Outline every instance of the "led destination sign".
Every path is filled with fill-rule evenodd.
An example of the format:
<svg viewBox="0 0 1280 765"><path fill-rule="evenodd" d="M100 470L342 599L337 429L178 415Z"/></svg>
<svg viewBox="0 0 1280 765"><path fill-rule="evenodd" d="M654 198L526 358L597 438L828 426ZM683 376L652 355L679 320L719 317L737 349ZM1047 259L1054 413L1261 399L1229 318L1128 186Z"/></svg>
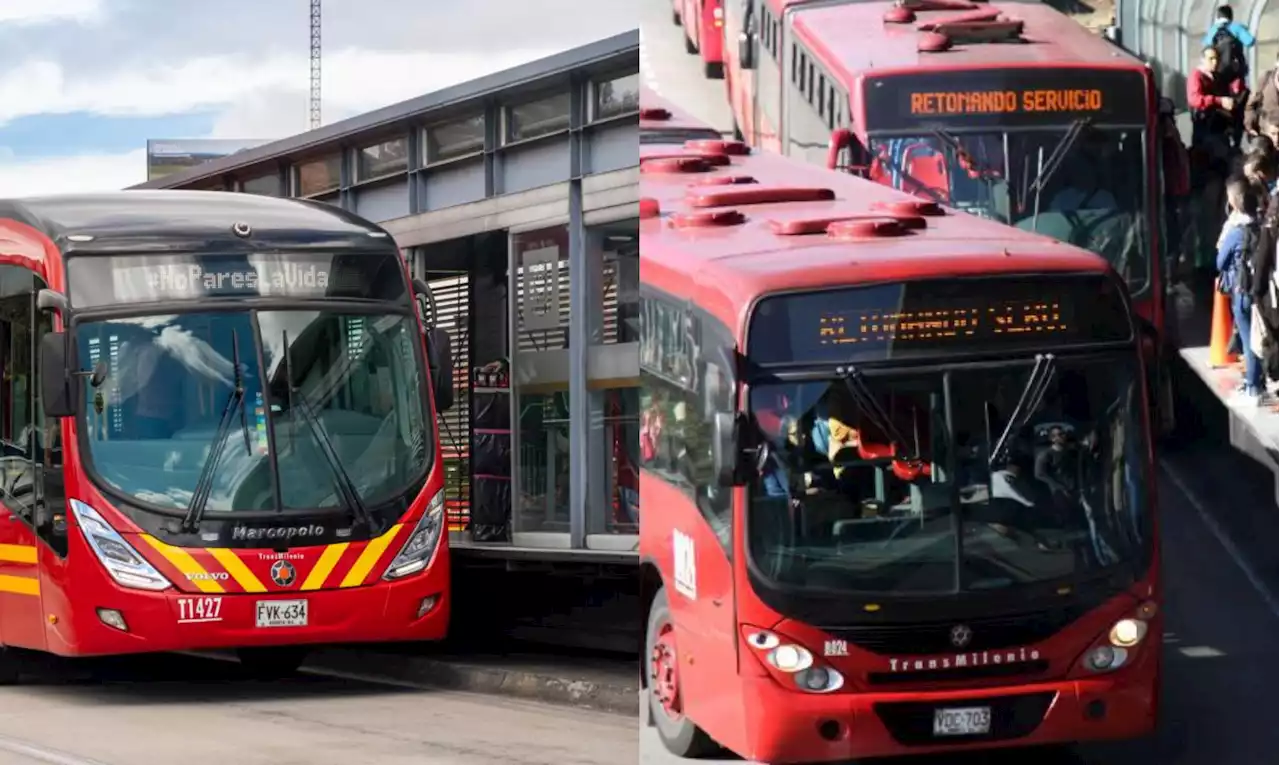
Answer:
<svg viewBox="0 0 1280 765"><path fill-rule="evenodd" d="M761 301L750 322L747 357L756 364L860 363L1003 352L1017 352L1128 340L1132 337L1131 319L1118 287L1100 275L1085 277L1022 276L900 282L770 297Z"/></svg>
<svg viewBox="0 0 1280 765"><path fill-rule="evenodd" d="M400 300L407 296L404 272L397 255L298 255L264 254L225 256L73 256L68 264L72 306L81 308L95 306L211 298L262 297L291 298L332 298Z"/></svg>
<svg viewBox="0 0 1280 765"><path fill-rule="evenodd" d="M1013 90L942 92L915 92L910 94L910 111L913 116L970 114L1064 112L1068 113L1103 112L1105 93L1098 89L1040 90Z"/></svg>
<svg viewBox="0 0 1280 765"><path fill-rule="evenodd" d="M846 346L871 343L875 344L944 343L949 340L974 342L990 338L998 341L999 336L1035 334L1046 338L1055 335L1070 334L1073 323L1068 321L1067 312L1070 307L1057 300L1049 301L1014 300L1001 302L972 301L970 305L947 308L929 308L913 311L888 311L876 308L826 311L818 317L817 340L819 345Z"/></svg>
<svg viewBox="0 0 1280 765"><path fill-rule="evenodd" d="M1146 83L1138 72L1089 69L1007 69L959 70L889 75L869 79L864 88L864 103L868 129L873 132L918 129L932 124L952 128L989 127L1038 127L1067 124L1084 117L1099 124L1144 125L1148 117Z"/></svg>

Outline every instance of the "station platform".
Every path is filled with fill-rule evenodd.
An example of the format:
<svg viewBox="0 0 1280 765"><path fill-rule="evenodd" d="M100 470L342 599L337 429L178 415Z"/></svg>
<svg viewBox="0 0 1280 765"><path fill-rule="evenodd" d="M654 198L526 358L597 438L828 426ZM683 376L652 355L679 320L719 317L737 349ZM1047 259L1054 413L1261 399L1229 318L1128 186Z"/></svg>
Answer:
<svg viewBox="0 0 1280 765"><path fill-rule="evenodd" d="M1263 406L1242 406L1232 402L1232 396L1243 375L1243 365L1216 368L1209 364L1209 344L1211 320L1212 285L1189 283L1176 286L1168 302L1177 345L1184 369L1175 371L1175 391L1185 405L1179 407L1179 430L1187 428L1199 435L1207 435L1224 441L1275 473L1279 473L1277 454L1280 443L1280 413L1276 405L1275 386L1271 387L1270 403ZM1221 417L1206 416L1216 407Z"/></svg>

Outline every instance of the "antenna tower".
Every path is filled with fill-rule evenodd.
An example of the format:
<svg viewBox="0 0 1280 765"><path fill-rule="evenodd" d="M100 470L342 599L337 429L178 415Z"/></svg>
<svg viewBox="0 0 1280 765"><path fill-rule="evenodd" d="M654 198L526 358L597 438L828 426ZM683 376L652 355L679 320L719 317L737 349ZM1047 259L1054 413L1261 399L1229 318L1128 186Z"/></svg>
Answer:
<svg viewBox="0 0 1280 765"><path fill-rule="evenodd" d="M309 129L315 129L321 126L321 60L322 56L321 39L321 0L310 0L310 85L309 108Z"/></svg>

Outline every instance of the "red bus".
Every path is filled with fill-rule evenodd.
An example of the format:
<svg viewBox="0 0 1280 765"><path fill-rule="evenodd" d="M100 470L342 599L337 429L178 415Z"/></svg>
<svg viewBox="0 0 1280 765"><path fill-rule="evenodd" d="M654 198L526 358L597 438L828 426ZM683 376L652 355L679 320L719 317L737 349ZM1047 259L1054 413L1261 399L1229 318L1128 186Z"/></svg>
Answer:
<svg viewBox="0 0 1280 765"><path fill-rule="evenodd" d="M750 0L727 8L726 39L737 42L726 54L727 87L737 130L749 144L855 173L951 207L1074 244L1102 255L1124 276L1145 333L1157 347L1166 341L1162 230L1163 213L1157 96L1151 68L1138 59L1043 2L947 0ZM1171 381L1164 363L1152 363L1161 390L1163 429L1172 428Z"/></svg>
<svg viewBox="0 0 1280 765"><path fill-rule="evenodd" d="M647 623L644 678L649 721L671 753L695 757L721 746L753 762L800 763L1144 736L1157 726L1162 626L1153 452L1138 333L1124 281L1102 258L1050 238L963 214L870 182L730 141L641 146L641 564Z"/></svg>
<svg viewBox="0 0 1280 765"><path fill-rule="evenodd" d="M674 0L673 23L682 26L685 42L686 52L700 56L704 75L709 78L718 79L723 78L723 0Z"/></svg>
<svg viewBox="0 0 1280 765"><path fill-rule="evenodd" d="M0 430L4 480L0 494L0 680L15 681L24 648L68 657L183 650L236 649L245 665L266 675L292 671L303 661L307 644L441 639L449 621L449 557L444 528L443 473L434 410L451 405L449 336L431 326L434 314L387 231L328 204L217 192L127 192L0 201L0 359L4 360Z"/></svg>

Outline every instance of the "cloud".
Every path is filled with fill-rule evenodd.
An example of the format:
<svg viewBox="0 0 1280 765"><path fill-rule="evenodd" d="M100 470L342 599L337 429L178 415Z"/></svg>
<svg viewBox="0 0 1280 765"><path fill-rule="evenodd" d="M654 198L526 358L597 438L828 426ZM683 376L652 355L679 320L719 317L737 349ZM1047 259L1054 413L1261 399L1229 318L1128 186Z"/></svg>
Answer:
<svg viewBox="0 0 1280 765"><path fill-rule="evenodd" d="M69 21L83 23L97 21L102 18L102 4L100 0L0 0L0 24L35 25Z"/></svg>
<svg viewBox="0 0 1280 765"><path fill-rule="evenodd" d="M161 64L99 76L68 77L60 64L52 61L27 61L0 73L0 126L19 117L39 114L85 112L114 116L149 116L184 113L200 109L227 107L227 112L218 133L223 134L241 119L261 134L286 135L306 129L305 95L309 89L309 66L306 56L257 56L243 55L200 57L173 66ZM489 53L386 52L349 48L326 56L322 82L322 103L327 114L346 116L366 111L549 55L555 51L535 49L511 49ZM285 103L275 103L278 96L291 93L302 94L301 104L286 95Z"/></svg>
<svg viewBox="0 0 1280 765"><path fill-rule="evenodd" d="M144 148L130 152L115 154L86 154L25 160L0 154L0 198L43 195L72 192L106 191L120 189L146 180L146 154Z"/></svg>

